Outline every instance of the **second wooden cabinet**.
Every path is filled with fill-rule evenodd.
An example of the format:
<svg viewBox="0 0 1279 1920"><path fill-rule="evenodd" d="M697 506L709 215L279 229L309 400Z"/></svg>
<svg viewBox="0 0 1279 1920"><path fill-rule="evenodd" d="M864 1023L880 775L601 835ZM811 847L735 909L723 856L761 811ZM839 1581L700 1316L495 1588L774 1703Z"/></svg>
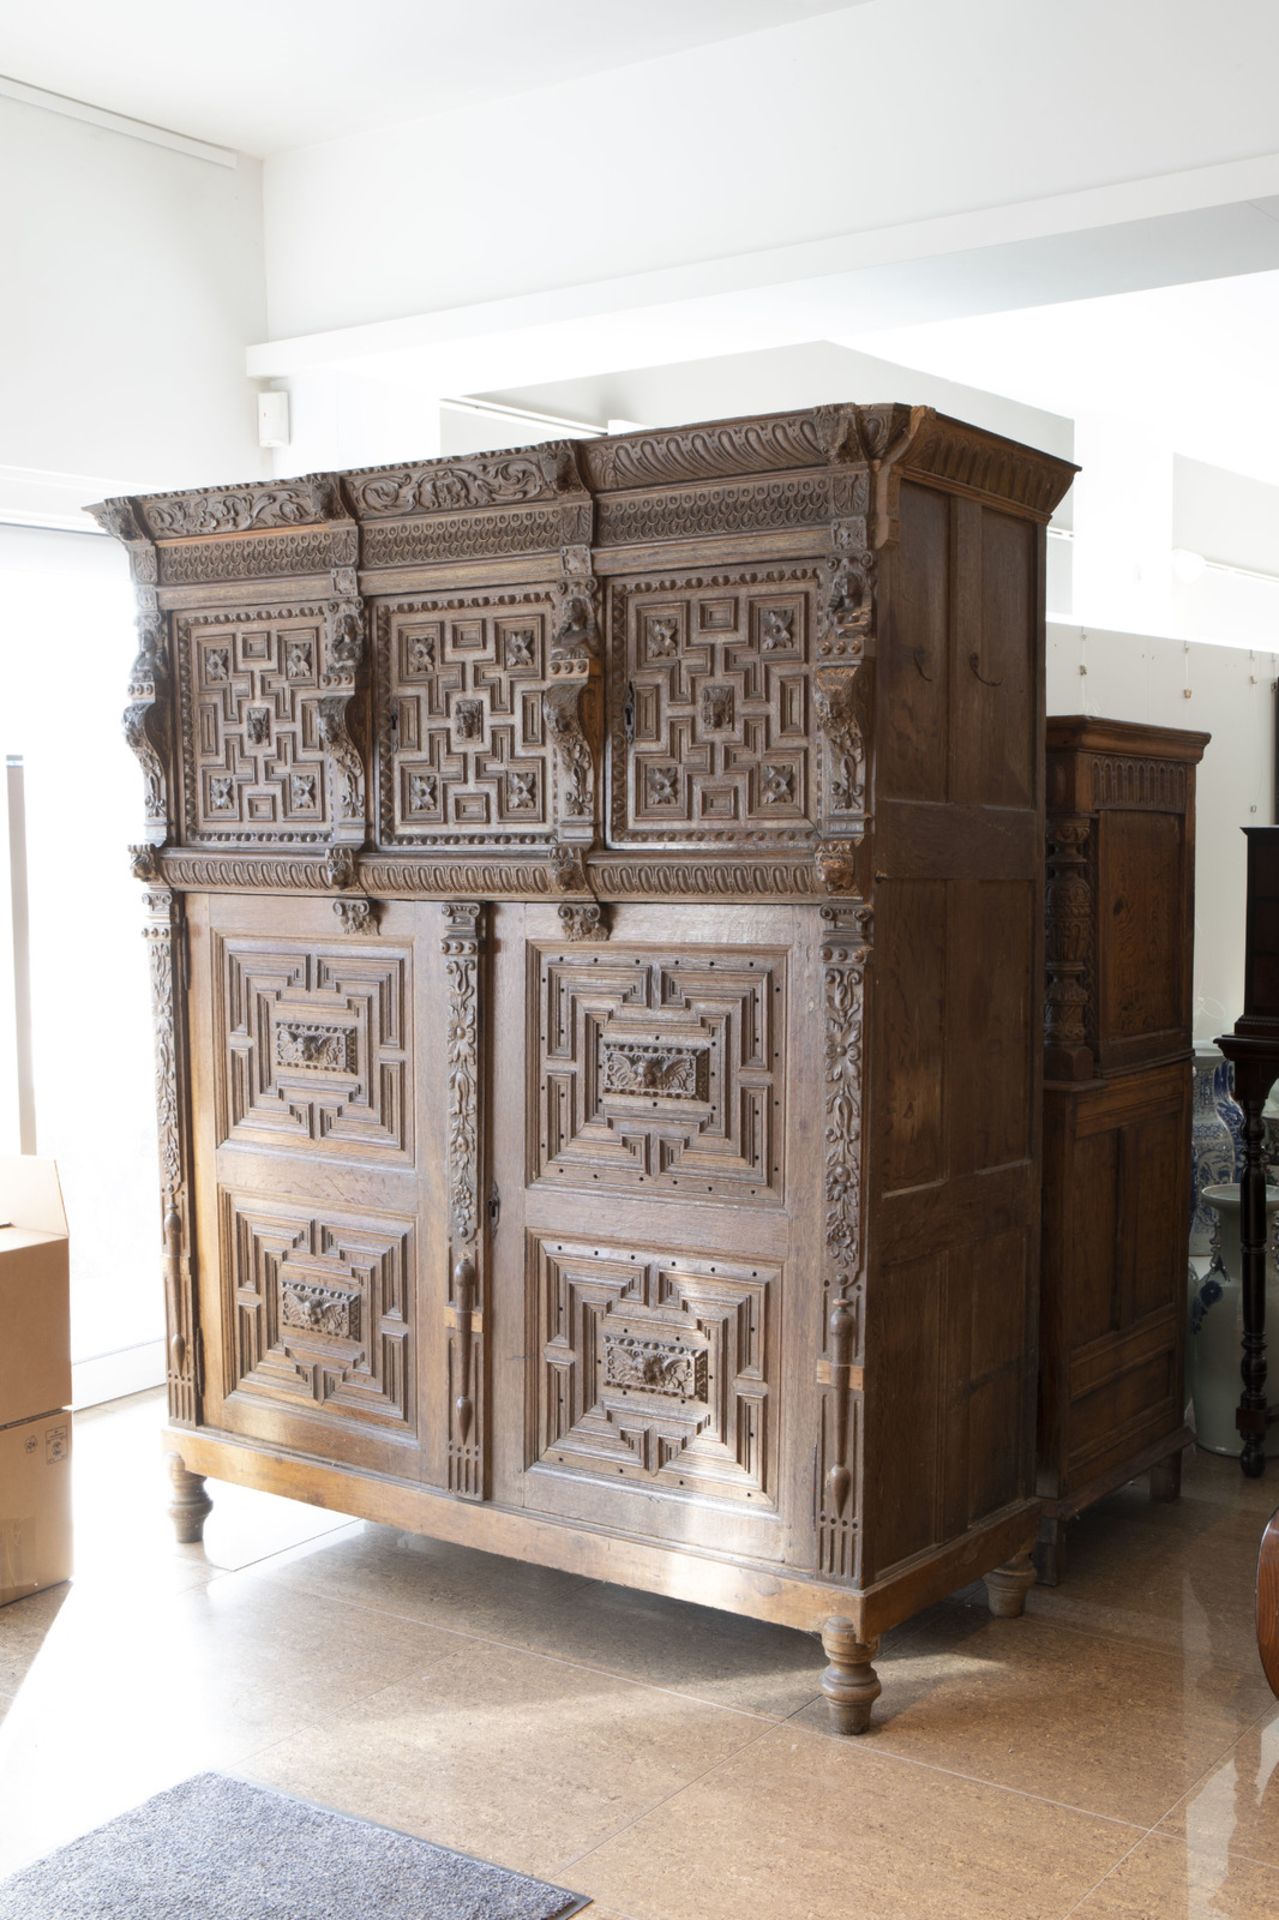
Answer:
<svg viewBox="0 0 1279 1920"><path fill-rule="evenodd" d="M1063 1567L1063 1527L1074 1514L1139 1473L1150 1471L1155 1494L1175 1495L1185 1445L1183 1369L1190 1164L1195 770L1209 735L1077 716L1048 719L1044 1187L1040 1344L1039 1491L1046 1503L1037 1556L1040 1580L1055 1585Z"/></svg>

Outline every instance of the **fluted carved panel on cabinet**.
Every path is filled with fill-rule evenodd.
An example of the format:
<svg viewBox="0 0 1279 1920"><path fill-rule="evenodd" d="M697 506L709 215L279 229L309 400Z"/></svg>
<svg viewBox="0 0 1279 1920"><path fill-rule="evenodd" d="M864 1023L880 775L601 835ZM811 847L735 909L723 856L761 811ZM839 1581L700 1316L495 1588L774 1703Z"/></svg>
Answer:
<svg viewBox="0 0 1279 1920"><path fill-rule="evenodd" d="M745 1205L778 1206L783 1200L785 954L770 949L692 949L666 954L610 946L606 953L585 957L580 949L534 949L538 1030L530 1035L532 1178L544 1184L595 1191L610 1187L691 1201L728 1198Z"/></svg>
<svg viewBox="0 0 1279 1920"><path fill-rule="evenodd" d="M411 1352L412 1329L413 1223L381 1215L369 1219L220 1192L224 1274L232 1329L225 1351L230 1365L225 1391L295 1407L301 1403L333 1415L411 1430L415 1422Z"/></svg>
<svg viewBox="0 0 1279 1920"><path fill-rule="evenodd" d="M668 1490L750 1500L761 1507L775 1505L775 1439L768 1411L774 1389L782 1269L767 1262L687 1256L545 1237L531 1239L529 1286L539 1319L535 1346L537 1429L535 1460L540 1469L638 1481Z"/></svg>
<svg viewBox="0 0 1279 1920"><path fill-rule="evenodd" d="M382 1164L412 1159L410 955L393 949L318 949L216 937L218 1139L274 1148L306 1149L345 1159L370 1157Z"/></svg>

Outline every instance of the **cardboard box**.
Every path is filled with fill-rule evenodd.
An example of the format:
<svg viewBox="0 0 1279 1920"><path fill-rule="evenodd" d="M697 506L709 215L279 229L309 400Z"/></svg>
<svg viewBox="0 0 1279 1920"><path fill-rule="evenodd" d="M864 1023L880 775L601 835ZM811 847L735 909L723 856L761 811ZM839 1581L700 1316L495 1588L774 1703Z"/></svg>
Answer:
<svg viewBox="0 0 1279 1920"><path fill-rule="evenodd" d="M63 1410L0 1428L0 1607L67 1580L72 1573L71 1413Z"/></svg>
<svg viewBox="0 0 1279 1920"><path fill-rule="evenodd" d="M0 1428L67 1406L71 1399L68 1244L66 1222L55 1162L24 1156L0 1159L0 1387Z"/></svg>

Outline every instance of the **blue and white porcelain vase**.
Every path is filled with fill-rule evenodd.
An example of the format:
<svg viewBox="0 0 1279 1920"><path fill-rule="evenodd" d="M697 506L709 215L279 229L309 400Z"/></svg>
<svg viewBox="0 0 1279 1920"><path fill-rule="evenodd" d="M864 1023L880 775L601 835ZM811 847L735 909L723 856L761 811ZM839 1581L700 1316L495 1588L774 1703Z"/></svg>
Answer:
<svg viewBox="0 0 1279 1920"><path fill-rule="evenodd" d="M1192 1184L1189 1255L1209 1255L1217 1223L1214 1211L1203 1202L1204 1188L1231 1184L1236 1181L1236 1147L1228 1123L1218 1108L1215 1081L1218 1068L1226 1064L1217 1048L1197 1048L1194 1057L1194 1091L1192 1121Z"/></svg>
<svg viewBox="0 0 1279 1920"><path fill-rule="evenodd" d="M1242 1180L1245 1157L1243 1136L1244 1114L1233 1093L1233 1066L1222 1056L1213 1077L1214 1094L1217 1110L1229 1130L1234 1146L1235 1160L1232 1178L1236 1183Z"/></svg>

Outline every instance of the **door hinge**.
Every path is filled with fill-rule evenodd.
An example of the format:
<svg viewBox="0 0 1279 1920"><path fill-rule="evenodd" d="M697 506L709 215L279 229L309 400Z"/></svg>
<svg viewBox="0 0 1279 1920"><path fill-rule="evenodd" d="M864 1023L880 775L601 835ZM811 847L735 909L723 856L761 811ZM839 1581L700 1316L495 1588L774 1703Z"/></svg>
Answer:
<svg viewBox="0 0 1279 1920"><path fill-rule="evenodd" d="M624 730L625 738L628 743L633 743L635 736L635 692L634 683L630 682L627 687L623 710Z"/></svg>
<svg viewBox="0 0 1279 1920"><path fill-rule="evenodd" d="M488 1202L488 1215L490 1236L495 1237L497 1233L500 1219L501 1201L500 1193L496 1180L492 1180Z"/></svg>

